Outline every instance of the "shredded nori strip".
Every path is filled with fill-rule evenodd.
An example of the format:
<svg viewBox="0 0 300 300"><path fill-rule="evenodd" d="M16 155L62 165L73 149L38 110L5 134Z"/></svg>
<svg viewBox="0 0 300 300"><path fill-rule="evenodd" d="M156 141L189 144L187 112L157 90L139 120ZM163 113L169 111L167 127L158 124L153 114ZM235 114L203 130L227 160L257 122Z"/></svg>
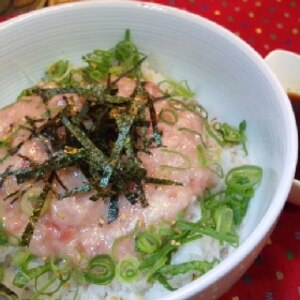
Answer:
<svg viewBox="0 0 300 300"><path fill-rule="evenodd" d="M13 166L8 166L5 170L0 176L0 189L2 186L4 181L7 177L11 175L11 171L10 171L12 167Z"/></svg>
<svg viewBox="0 0 300 300"><path fill-rule="evenodd" d="M183 186L184 184L180 182L172 181L172 180L156 178L146 177L144 180L144 182L149 184L166 185L170 185Z"/></svg>
<svg viewBox="0 0 300 300"><path fill-rule="evenodd" d="M52 181L54 177L54 172L52 172L49 177L47 182L45 184L42 192L39 198L33 211L33 213L29 220L29 222L26 227L22 235L20 245L23 246L29 246L31 239L33 235L34 229L39 218L44 205L46 199L50 190L51 190Z"/></svg>
<svg viewBox="0 0 300 300"><path fill-rule="evenodd" d="M91 191L93 188L90 184L85 184L81 186L73 189L74 190L68 191L66 191L58 194L58 200L78 194L78 193L87 192Z"/></svg>
<svg viewBox="0 0 300 300"><path fill-rule="evenodd" d="M109 224L114 221L118 218L119 210L119 200L118 195L111 196L109 204L108 209L107 223Z"/></svg>
<svg viewBox="0 0 300 300"><path fill-rule="evenodd" d="M153 131L153 135L152 137L155 142L159 148L162 144L161 135L162 134L158 129L157 123L158 123L155 109L153 100L151 96L151 95L148 94L148 104L150 115L152 126Z"/></svg>
<svg viewBox="0 0 300 300"><path fill-rule="evenodd" d="M54 171L63 168L73 165L77 160L82 159L85 155L85 151L81 150L80 151L74 154L68 154L68 155L61 153L57 153L56 157L45 162L44 163L37 166L26 168L15 171L10 172L10 175L15 175L17 180L18 184L22 183L30 179L39 179L41 178L50 171Z"/></svg>
<svg viewBox="0 0 300 300"><path fill-rule="evenodd" d="M4 284L0 283L0 295L3 294L11 298L12 299L18 299L18 298L17 294L6 286Z"/></svg>

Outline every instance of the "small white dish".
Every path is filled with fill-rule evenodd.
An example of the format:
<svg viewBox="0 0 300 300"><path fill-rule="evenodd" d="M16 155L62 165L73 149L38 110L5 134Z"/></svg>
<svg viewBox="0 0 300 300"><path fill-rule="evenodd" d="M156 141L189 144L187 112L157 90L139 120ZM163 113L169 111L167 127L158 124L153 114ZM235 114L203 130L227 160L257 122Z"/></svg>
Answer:
<svg viewBox="0 0 300 300"><path fill-rule="evenodd" d="M276 50L271 52L266 56L265 60L268 65L275 74L281 83L283 87L287 93L291 93L300 94L300 55L289 51L283 50ZM292 187L288 197L289 202L300 205L300 180L294 178Z"/></svg>
<svg viewBox="0 0 300 300"><path fill-rule="evenodd" d="M281 50L276 50L271 52L266 56L265 60L270 68L275 74L279 80L286 91L287 92L291 92L300 94L300 55L289 51Z"/></svg>

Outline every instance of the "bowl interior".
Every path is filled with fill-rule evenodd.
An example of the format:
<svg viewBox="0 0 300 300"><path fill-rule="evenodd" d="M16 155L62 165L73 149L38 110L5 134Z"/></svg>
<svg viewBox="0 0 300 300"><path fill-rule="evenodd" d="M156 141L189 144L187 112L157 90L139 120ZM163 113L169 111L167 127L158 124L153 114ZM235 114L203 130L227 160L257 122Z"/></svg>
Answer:
<svg viewBox="0 0 300 300"><path fill-rule="evenodd" d="M68 59L76 64L81 64L81 56L96 48L109 48L122 38L125 29L130 28L134 40L142 51L147 54L161 72L179 79L186 79L191 87L197 94L198 99L207 109L210 115L216 116L221 120L237 125L243 120L247 120L247 132L249 143L250 161L263 167L264 171L263 182L251 204L246 220L241 230L242 244L248 241L243 255L261 239L266 228L257 228L258 224L269 228L274 222L281 209L290 186L296 158L295 152L296 138L293 116L285 95L259 56L232 34L210 22L187 13L150 4L132 3L118 3L113 1L109 3L74 4L41 11L0 25L0 44L6 46L0 48L0 86L2 107L14 101L21 90L38 82L43 75L43 71L49 64L58 59ZM205 276L197 283L206 285ZM232 263L239 258L230 258ZM253 240L247 239L252 234ZM263 225L264 218L268 218Z"/></svg>

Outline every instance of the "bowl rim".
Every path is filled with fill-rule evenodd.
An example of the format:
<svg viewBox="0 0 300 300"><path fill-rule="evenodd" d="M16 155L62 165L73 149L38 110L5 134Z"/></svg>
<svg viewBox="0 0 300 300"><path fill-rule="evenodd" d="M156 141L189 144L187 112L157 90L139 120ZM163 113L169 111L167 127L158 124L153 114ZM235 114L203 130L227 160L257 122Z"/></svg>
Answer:
<svg viewBox="0 0 300 300"><path fill-rule="evenodd" d="M265 240L275 224L278 217L282 210L291 187L295 172L298 149L298 141L295 117L291 105L283 88L278 80L269 68L262 57L249 45L227 29L216 23L201 16L177 8L155 3L144 2L125 0L105 0L99 1L95 0L93 1L88 1L69 3L45 8L17 16L0 24L0 32L7 29L13 28L13 26L23 22L28 22L32 19L42 18L66 11L106 7L133 8L143 10L155 10L160 13L167 15L172 15L178 18L182 21L191 23L195 26L203 26L215 33L230 41L253 62L257 68L259 73L263 73L266 78L275 91L277 96L276 100L281 109L286 126L289 131L289 141L286 146L286 163L277 187L277 190L270 205L261 220L256 226L249 236L238 246L232 254L227 257L211 270L196 280L186 285L174 292L161 299L172 300L189 298L211 286L227 274L233 269L237 267L243 268L243 262L247 256L253 252Z"/></svg>

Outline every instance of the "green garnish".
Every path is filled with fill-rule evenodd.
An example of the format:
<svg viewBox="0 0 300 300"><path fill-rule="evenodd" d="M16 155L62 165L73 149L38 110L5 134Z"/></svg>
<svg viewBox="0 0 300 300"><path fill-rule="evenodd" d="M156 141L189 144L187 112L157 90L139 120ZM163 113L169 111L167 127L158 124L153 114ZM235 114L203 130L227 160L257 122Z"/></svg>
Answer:
<svg viewBox="0 0 300 300"><path fill-rule="evenodd" d="M87 282L94 284L102 285L106 285L111 283L115 276L115 270L116 266L114 261L110 255L103 254L101 255L95 256L95 257L91 259L88 265L88 269L87 272L85 272L84 276Z"/></svg>
<svg viewBox="0 0 300 300"><path fill-rule="evenodd" d="M165 288L172 291L176 290L177 289L173 287L168 283L168 279L177 275L186 273L191 271L195 271L197 274L199 276L205 273L211 269L212 269L215 264L215 262L209 263L211 262L203 261L188 261L190 262L183 263L176 265L171 265L165 266L161 268L153 274L153 278L158 280Z"/></svg>
<svg viewBox="0 0 300 300"><path fill-rule="evenodd" d="M6 139L1 139L0 142L0 148L3 148L9 146L9 141Z"/></svg>
<svg viewBox="0 0 300 300"><path fill-rule="evenodd" d="M3 281L5 273L4 268L4 266L0 265L0 283Z"/></svg>
<svg viewBox="0 0 300 300"><path fill-rule="evenodd" d="M136 251L141 253L145 253L149 254L154 252L158 249L159 249L161 242L159 238L159 236L155 236L155 235L148 231L142 231L138 233L135 238L135 247Z"/></svg>
<svg viewBox="0 0 300 300"><path fill-rule="evenodd" d="M14 253L12 261L12 264L18 266L22 266L26 265L27 262L30 258L30 254L29 249L24 247L19 249Z"/></svg>
<svg viewBox="0 0 300 300"><path fill-rule="evenodd" d="M139 274L138 265L139 267L139 262L137 258L133 257L131 258L125 259L120 261L117 266L116 268L116 272L118 277L122 282L127 282L125 283L131 282L137 278Z"/></svg>
<svg viewBox="0 0 300 300"><path fill-rule="evenodd" d="M167 169L182 170L187 170L191 168L191 164L190 160L187 156L182 153L175 150L167 149L163 149L160 151L173 155L178 156L179 160L181 160L182 163L183 164L174 166L170 165L162 164L161 167L163 169Z"/></svg>
<svg viewBox="0 0 300 300"><path fill-rule="evenodd" d="M177 123L178 119L178 117L176 111L172 109L162 109L159 114L159 118L165 123L169 125L173 125Z"/></svg>
<svg viewBox="0 0 300 300"><path fill-rule="evenodd" d="M251 165L244 165L232 169L229 171L225 178L225 182L228 186L229 187L237 191L241 191L241 192L254 187L255 186L261 181L262 175L262 168L257 166Z"/></svg>
<svg viewBox="0 0 300 300"><path fill-rule="evenodd" d="M28 266L30 260L28 259L25 264L19 267L17 272L14 278L13 283L16 287L21 288L25 287L30 281L41 276L42 275L51 271L51 267L50 263L47 263L41 266L30 268Z"/></svg>
<svg viewBox="0 0 300 300"><path fill-rule="evenodd" d="M4 226L2 221L0 221L0 246L6 245L8 242L8 238L6 233L4 229Z"/></svg>
<svg viewBox="0 0 300 300"><path fill-rule="evenodd" d="M161 84L166 83L171 86L172 90L171 95L174 96L181 96L188 99L195 97L195 93L191 90L186 80L184 80L180 82L178 82L172 79L168 79L170 80L165 80L159 83Z"/></svg>
<svg viewBox="0 0 300 300"><path fill-rule="evenodd" d="M178 127L178 131L186 131L191 133L195 135L200 137L201 145L205 148L207 148L206 142L205 144L203 137L203 133L202 135L200 132L193 130L189 128L184 127L180 127L179 129Z"/></svg>
<svg viewBox="0 0 300 300"><path fill-rule="evenodd" d="M140 58L140 55L136 46L131 40L130 31L126 29L124 40L118 43L114 48L107 50L95 50L91 53L84 56L83 60L88 63L88 67L84 69L84 73L93 81L99 81L107 78L108 74L116 76L120 76L121 74L125 73L139 62ZM138 74L138 70L135 73L136 76Z"/></svg>
<svg viewBox="0 0 300 300"><path fill-rule="evenodd" d="M214 215L213 215L215 223L216 223L216 230L220 232L227 233L231 231L233 223L233 212L231 208L224 206L220 206L214 211Z"/></svg>
<svg viewBox="0 0 300 300"><path fill-rule="evenodd" d="M236 145L242 145L243 148L246 155L248 154L248 152L246 146L246 137L245 133L246 127L246 120L242 121L239 125L239 129L237 129L233 127L226 123L220 123L218 122L213 124L209 124L208 120L205 120L205 127L209 135L222 147Z"/></svg>
<svg viewBox="0 0 300 300"><path fill-rule="evenodd" d="M70 75L71 67L69 61L59 60L49 67L46 71L47 80L49 81L53 81L57 83L60 83Z"/></svg>
<svg viewBox="0 0 300 300"><path fill-rule="evenodd" d="M203 199L204 207L208 209L213 210L218 209L218 207L227 207L231 209L233 213L233 221L235 225L239 225L242 221L247 211L248 205L250 200L254 194L254 189L258 186L262 179L263 172L261 168L257 166L251 165L244 165L232 169L226 174L225 181L225 189L220 191L215 194L210 195Z"/></svg>

